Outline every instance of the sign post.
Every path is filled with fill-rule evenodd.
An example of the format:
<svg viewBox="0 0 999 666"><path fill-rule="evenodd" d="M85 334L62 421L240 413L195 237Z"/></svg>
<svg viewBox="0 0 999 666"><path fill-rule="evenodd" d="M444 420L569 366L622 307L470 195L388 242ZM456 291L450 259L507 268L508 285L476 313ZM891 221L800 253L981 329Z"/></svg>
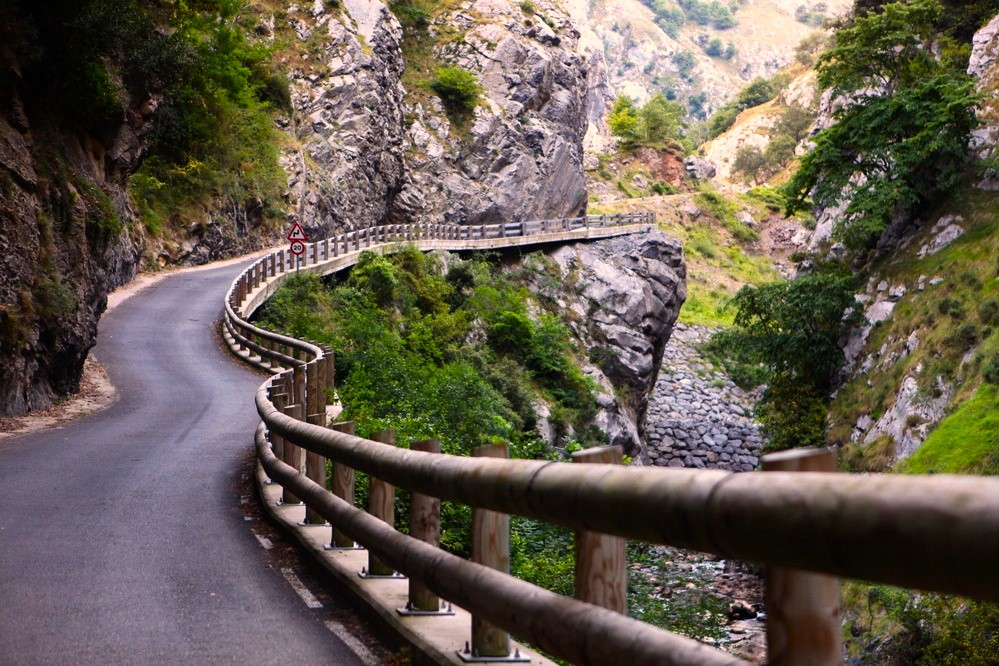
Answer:
<svg viewBox="0 0 999 666"><path fill-rule="evenodd" d="M300 267L302 256L306 249L306 245L308 238L304 230L300 224L296 221L286 239L290 242L290 252L296 256L296 273Z"/></svg>

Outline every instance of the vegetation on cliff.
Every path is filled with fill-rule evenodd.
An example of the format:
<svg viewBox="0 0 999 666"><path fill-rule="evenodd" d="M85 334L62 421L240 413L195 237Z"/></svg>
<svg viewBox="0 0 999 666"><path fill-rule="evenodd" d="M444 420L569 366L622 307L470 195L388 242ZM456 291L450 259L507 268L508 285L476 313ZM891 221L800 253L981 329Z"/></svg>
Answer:
<svg viewBox="0 0 999 666"><path fill-rule="evenodd" d="M878 13L858 16L835 32L833 47L820 57L817 68L819 85L844 101L833 117L835 122L820 133L788 185L790 213L813 204L829 209L844 200L849 201L834 233L853 250L873 246L893 220L954 191L968 163L968 138L976 123L974 81L965 71L970 49L940 33L944 10L937 0L885 4ZM934 40L939 57L929 47Z"/></svg>
<svg viewBox="0 0 999 666"><path fill-rule="evenodd" d="M185 227L203 221L219 208L253 210L260 219L277 214L267 206L278 199L284 179L277 162L277 141L271 111L287 104L287 88L269 64L269 49L251 42L242 21L243 3L235 0L208 0L194 4L149 0L100 0L30 3L14 0L7 9L10 38L5 45L20 72L19 85L30 108L43 108L61 124L99 135L123 123L127 114L148 103L155 111L146 160L130 184L141 218L150 232L161 233L169 225Z"/></svg>

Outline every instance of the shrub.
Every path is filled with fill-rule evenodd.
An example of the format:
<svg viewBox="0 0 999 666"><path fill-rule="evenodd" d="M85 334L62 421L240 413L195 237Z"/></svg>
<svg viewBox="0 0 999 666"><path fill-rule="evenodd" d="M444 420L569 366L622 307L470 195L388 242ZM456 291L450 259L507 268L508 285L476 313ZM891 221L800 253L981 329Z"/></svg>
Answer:
<svg viewBox="0 0 999 666"><path fill-rule="evenodd" d="M435 79L431 82L430 87L440 98L442 103L449 112L455 114L468 114L475 108L483 91L483 88L474 74L460 67L454 66L438 68L435 73Z"/></svg>
<svg viewBox="0 0 999 666"><path fill-rule="evenodd" d="M949 315L957 320L964 316L964 309L960 301L948 297L944 298L938 302L937 308L941 315Z"/></svg>
<svg viewBox="0 0 999 666"><path fill-rule="evenodd" d="M989 383L999 385L999 353L995 353L987 364L983 368L982 372L984 380Z"/></svg>
<svg viewBox="0 0 999 666"><path fill-rule="evenodd" d="M999 301L991 299L982 303L979 307L978 312L979 318L983 325L990 326L994 326L999 325Z"/></svg>

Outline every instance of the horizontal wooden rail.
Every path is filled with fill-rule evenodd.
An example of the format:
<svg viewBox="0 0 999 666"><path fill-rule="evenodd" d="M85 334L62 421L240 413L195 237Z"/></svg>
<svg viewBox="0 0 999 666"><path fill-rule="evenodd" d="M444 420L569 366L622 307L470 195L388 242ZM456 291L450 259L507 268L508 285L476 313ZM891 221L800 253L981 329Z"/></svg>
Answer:
<svg viewBox="0 0 999 666"><path fill-rule="evenodd" d="M340 472L362 471L389 484L431 497L497 512L525 516L572 529L682 547L770 565L999 601L999 478L941 476L855 475L813 472L740 474L711 470L649 468L453 456L401 449L289 417L289 400L304 405L326 405L311 392L332 388L332 359L323 347L256 327L246 320L293 270L308 270L323 275L350 267L367 247L390 253L411 243L422 249L461 250L559 242L637 232L651 228L655 218L644 213L486 225L394 225L350 232L310 245L300 266L286 249L255 262L234 281L226 297L224 331L231 348L244 359L278 373L258 390L255 403L262 420L257 432L257 453L266 474L333 524L335 545L356 540L386 565L413 578L434 593L471 611L473 615L574 663L695 664L742 663L721 652L595 606L556 595L489 568L465 561L403 534L335 496L273 456L271 441L288 451L297 447L332 460Z"/></svg>
<svg viewBox="0 0 999 666"><path fill-rule="evenodd" d="M270 430L328 457L402 487L453 502L534 518L569 528L610 534L648 542L666 544L735 558L972 597L999 602L999 575L993 567L999 560L999 479L985 477L873 475L794 473L740 474L714 470L639 468L532 461L470 458L403 450L295 421L272 409L262 388L257 395L257 409Z"/></svg>
<svg viewBox="0 0 999 666"><path fill-rule="evenodd" d="M578 664L600 665L626 663L635 666L674 665L734 665L747 663L694 641L659 629L597 606L567 598L481 565L470 562L401 533L380 520L348 504L277 459L272 452L261 423L256 435L257 454L265 471L271 479L291 488L294 493L347 535L362 544L395 569L422 582L434 592L490 622L502 626L533 644Z"/></svg>

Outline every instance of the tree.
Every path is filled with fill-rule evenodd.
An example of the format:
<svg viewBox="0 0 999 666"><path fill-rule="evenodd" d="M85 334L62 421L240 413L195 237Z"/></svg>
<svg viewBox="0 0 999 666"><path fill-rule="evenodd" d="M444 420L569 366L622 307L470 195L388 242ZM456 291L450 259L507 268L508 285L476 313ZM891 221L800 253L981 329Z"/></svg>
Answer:
<svg viewBox="0 0 999 666"><path fill-rule="evenodd" d="M788 184L788 213L807 207L809 196L818 207L829 207L850 198L843 217L834 233L854 250L873 245L895 215L903 214L953 189L968 162L967 141L975 124L973 79L947 60L934 60L930 45L943 10L938 0L914 0L909 3L886 4L880 13L857 17L852 24L836 32L834 47L819 58L818 83L848 101L834 116L836 123L817 135L815 148L802 159L801 167Z"/></svg>
<svg viewBox="0 0 999 666"><path fill-rule="evenodd" d="M719 342L741 357L757 361L765 367L768 387L757 410L774 449L822 442L826 402L839 372L845 363L845 356L840 344L851 328L863 320L854 296L853 278L826 274L812 274L787 282L741 288L731 303L736 310L733 329L718 335Z"/></svg>
<svg viewBox="0 0 999 666"><path fill-rule="evenodd" d="M758 147L751 145L745 145L738 148L732 170L734 174L742 174L746 182L751 180L754 185L758 185L766 179L762 177L764 165L764 159L762 151Z"/></svg>
<svg viewBox="0 0 999 666"><path fill-rule="evenodd" d="M648 144L659 144L675 139L679 137L685 110L681 104L667 100L663 93L658 93L649 100L639 111L640 127L644 142Z"/></svg>
<svg viewBox="0 0 999 666"><path fill-rule="evenodd" d="M783 112L769 132L772 138L781 135L790 136L796 144L801 142L807 135L815 119L815 114L798 105L789 105Z"/></svg>
<svg viewBox="0 0 999 666"><path fill-rule="evenodd" d="M621 138L623 142L627 144L637 140L638 113L633 100L625 95L617 98L608 117L608 125L613 135Z"/></svg>
<svg viewBox="0 0 999 666"><path fill-rule="evenodd" d="M617 99L608 118L608 124L613 135L619 137L626 148L631 148L640 145L661 146L679 140L685 109L679 104L668 99L660 92L639 108L629 97L622 96Z"/></svg>
<svg viewBox="0 0 999 666"><path fill-rule="evenodd" d="M782 169L790 162L794 159L795 150L797 143L793 137L785 134L779 134L771 138L763 154L764 162L764 168L769 172L768 176Z"/></svg>

